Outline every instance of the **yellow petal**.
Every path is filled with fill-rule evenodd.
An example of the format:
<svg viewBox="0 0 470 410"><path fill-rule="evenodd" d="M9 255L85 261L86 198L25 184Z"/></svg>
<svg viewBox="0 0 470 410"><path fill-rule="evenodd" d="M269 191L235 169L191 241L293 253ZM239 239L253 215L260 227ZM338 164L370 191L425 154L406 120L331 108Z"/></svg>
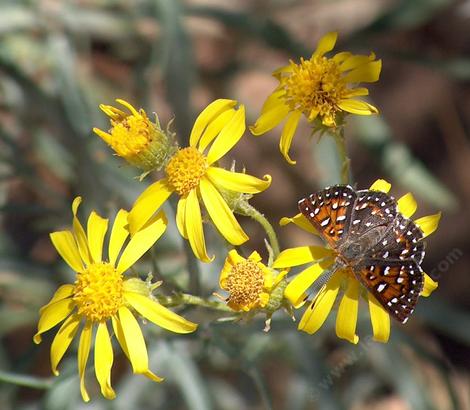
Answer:
<svg viewBox="0 0 470 410"><path fill-rule="evenodd" d="M99 136L101 138L109 145L111 145L113 138L109 133L105 132L102 130L95 127L93 128L93 132ZM100 107L101 109L101 106Z"/></svg>
<svg viewBox="0 0 470 410"><path fill-rule="evenodd" d="M147 297L137 293L131 292L124 292L124 297L129 304L141 315L158 326L170 331L181 334L190 333L197 329L197 324L196 324L185 319L179 315L173 312Z"/></svg>
<svg viewBox="0 0 470 410"><path fill-rule="evenodd" d="M185 222L185 230L193 252L197 258L204 262L211 262L215 257L210 258L207 254L202 223L201 213L196 190L192 190L186 197Z"/></svg>
<svg viewBox="0 0 470 410"><path fill-rule="evenodd" d="M199 188L202 199L210 217L221 234L227 241L234 245L240 245L249 239L239 224L230 208L228 206L222 196L212 184L212 183L205 178L202 177Z"/></svg>
<svg viewBox="0 0 470 410"><path fill-rule="evenodd" d="M165 379L153 373L152 371L148 370L142 374L151 380L159 383L163 381Z"/></svg>
<svg viewBox="0 0 470 410"><path fill-rule="evenodd" d="M378 191L382 192L387 193L389 192L391 188L391 184L385 180L381 179L377 179L370 187L369 190Z"/></svg>
<svg viewBox="0 0 470 410"><path fill-rule="evenodd" d="M285 89L283 88L279 88L281 89L276 89L273 93L269 95L262 107L261 114L263 114L268 111L269 111L276 106L277 106L284 103L283 102L281 98L285 93ZM290 69L291 65L285 67L285 69ZM276 70L273 74L274 75L280 71ZM285 70L282 72L286 72Z"/></svg>
<svg viewBox="0 0 470 410"><path fill-rule="evenodd" d="M221 131L232 119L236 112L236 109L229 109L218 116L208 125L200 139L198 145L198 151L203 152L207 147L217 136Z"/></svg>
<svg viewBox="0 0 470 410"><path fill-rule="evenodd" d="M333 255L333 251L324 247L320 246L303 246L301 247L291 248L284 250L280 253L276 259L273 264L273 268L280 268L297 266L311 262Z"/></svg>
<svg viewBox="0 0 470 410"><path fill-rule="evenodd" d="M129 229L131 235L135 234L141 227L145 225L152 216L163 204L169 197L173 191L173 189L165 177L149 186L137 199L128 215Z"/></svg>
<svg viewBox="0 0 470 410"><path fill-rule="evenodd" d="M293 217L285 217L281 218L280 223L279 221L280 226L285 226L289 224L289 223L293 223L294 224L305 231L311 233L315 235L319 235L317 231L312 224L303 214L299 213Z"/></svg>
<svg viewBox="0 0 470 410"><path fill-rule="evenodd" d="M128 102L122 99L116 99L115 101L120 104L127 108L131 113L133 115L139 117L141 117L140 113ZM113 107L114 111L118 111L117 112L122 111ZM127 116L127 114L123 114L126 116Z"/></svg>
<svg viewBox="0 0 470 410"><path fill-rule="evenodd" d="M289 153L290 147L298 125L302 112L298 111L294 111L289 115L285 124L281 135L279 147L280 147L280 151L288 163L292 165L296 164L296 161L294 161L290 158Z"/></svg>
<svg viewBox="0 0 470 410"><path fill-rule="evenodd" d="M336 54L335 54L332 59L335 63L340 64L353 55L351 52L340 52Z"/></svg>
<svg viewBox="0 0 470 410"><path fill-rule="evenodd" d="M335 301L339 290L341 278L341 272L336 272L320 292L318 296L306 310L298 326L299 330L301 330L311 334L315 333L323 324L328 316Z"/></svg>
<svg viewBox="0 0 470 410"><path fill-rule="evenodd" d="M258 136L263 134L269 131L274 128L283 121L284 118L288 115L289 111L289 107L283 102L279 100L278 104L272 106L270 110L263 112L254 125L249 127L250 130L253 135Z"/></svg>
<svg viewBox="0 0 470 410"><path fill-rule="evenodd" d="M100 262L104 259L102 254L104 238L106 234L108 226L108 219L103 218L93 211L90 215L88 220L87 227L88 245L93 262Z"/></svg>
<svg viewBox="0 0 470 410"><path fill-rule="evenodd" d="M337 32L330 32L323 36L319 41L316 49L312 56L313 57L322 56L333 49L336 43L338 34Z"/></svg>
<svg viewBox="0 0 470 410"><path fill-rule="evenodd" d="M336 322L336 333L339 338L347 340L354 344L358 344L359 338L356 334L356 326L357 322L360 288L360 283L354 279L348 279L348 283L347 288L339 306Z"/></svg>
<svg viewBox="0 0 470 410"><path fill-rule="evenodd" d="M364 64L349 72L343 79L346 83L354 83L367 82L369 83L378 81L380 75L382 64L381 59L376 61L372 61L366 64Z"/></svg>
<svg viewBox="0 0 470 410"><path fill-rule="evenodd" d="M54 246L58 252L64 260L74 271L79 272L83 271L83 265L78 248L72 233L69 231L61 231L57 232L50 233L50 238Z"/></svg>
<svg viewBox="0 0 470 410"><path fill-rule="evenodd" d="M302 271L292 280L288 284L284 292L284 297L288 299L295 307L299 307L302 303L306 296L305 292L319 277L324 271L328 266L332 264L332 260L329 260L329 262L317 263L309 267Z"/></svg>
<svg viewBox="0 0 470 410"><path fill-rule="evenodd" d="M117 338L119 343L127 358L131 361L122 325L120 321L116 318L112 316L112 324L114 332ZM161 382L165 379L158 376L152 372L147 368L141 374L156 382ZM140 327L139 330L140 333Z"/></svg>
<svg viewBox="0 0 470 410"><path fill-rule="evenodd" d="M123 330L120 322L117 316L112 316L111 318L113 330L116 337L123 351L128 359L130 358L129 353L124 335L124 331Z"/></svg>
<svg viewBox="0 0 470 410"><path fill-rule="evenodd" d="M94 357L95 369L95 374L101 388L101 392L104 397L108 399L114 399L116 395L111 385L111 370L113 362L113 351L106 322L100 322L98 325L95 341Z"/></svg>
<svg viewBox="0 0 470 410"><path fill-rule="evenodd" d="M429 215L418 219L414 221L417 226L423 231L424 237L426 237L433 233L438 227L441 216L441 212L438 213L433 215Z"/></svg>
<svg viewBox="0 0 470 410"><path fill-rule="evenodd" d="M206 107L199 115L196 120L190 135L190 146L195 147L199 141L200 138L204 130L210 122L211 122L224 112L234 107L238 103L234 100L222 99L218 99L213 102Z"/></svg>
<svg viewBox="0 0 470 410"><path fill-rule="evenodd" d="M75 306L74 302L71 298L67 298L58 301L45 307L40 313L40 318L38 324L38 329L37 333L33 336L33 341L38 345L41 341L41 334L47 331L62 321L71 313Z"/></svg>
<svg viewBox="0 0 470 410"><path fill-rule="evenodd" d="M348 58L344 60L341 64L339 68L342 72L350 70L355 69L363 65L375 60L375 55L376 54L372 53L369 55L352 55Z"/></svg>
<svg viewBox="0 0 470 410"><path fill-rule="evenodd" d="M92 327L92 323L87 321L81 333L80 337L78 353L78 367L80 379L80 389L82 397L85 402L88 402L90 399L86 389L85 382L85 376L86 366L89 355L91 345Z"/></svg>
<svg viewBox="0 0 470 410"><path fill-rule="evenodd" d="M129 357L134 373L145 373L148 369L148 359L147 350L144 338L138 322L130 311L124 305L118 310L120 324L123 332Z"/></svg>
<svg viewBox="0 0 470 410"><path fill-rule="evenodd" d="M255 262L260 262L262 259L260 255L257 251L253 251L247 258Z"/></svg>
<svg viewBox="0 0 470 410"><path fill-rule="evenodd" d="M265 292L262 292L259 296L259 306L261 307L265 307L268 303L270 298L270 294Z"/></svg>
<svg viewBox="0 0 470 410"><path fill-rule="evenodd" d="M82 199L81 197L76 197L72 203L73 221L73 232L78 246L79 252L83 261L84 261L87 266L91 263L91 259L90 252L88 247L88 243L85 231L79 220L77 216L78 208L81 203Z"/></svg>
<svg viewBox="0 0 470 410"><path fill-rule="evenodd" d="M365 96L369 95L369 91L367 88L359 87L358 88L354 88L347 91L346 92L343 97L346 98L350 98L358 96Z"/></svg>
<svg viewBox="0 0 470 410"><path fill-rule="evenodd" d="M358 100L350 99L346 99L341 101L337 106L344 111L346 111L358 115L370 115L378 113L378 109L370 104L366 102Z"/></svg>
<svg viewBox="0 0 470 410"><path fill-rule="evenodd" d="M387 312L379 303L371 293L368 293L369 308L374 340L380 342L386 343L389 339L390 333L390 318Z"/></svg>
<svg viewBox="0 0 470 410"><path fill-rule="evenodd" d="M276 287L287 275L289 271L289 269L287 269L280 271L277 275L276 277L275 275L274 281L272 285L272 288Z"/></svg>
<svg viewBox="0 0 470 410"><path fill-rule="evenodd" d="M424 286L422 291L421 292L421 296L426 297L430 296L433 291L438 287L438 282L434 281L430 276L425 273L424 274Z"/></svg>
<svg viewBox="0 0 470 410"><path fill-rule="evenodd" d="M80 323L80 317L76 314L75 314L68 317L64 322L57 333L52 343L51 348L51 365L52 371L55 376L59 375L59 371L57 370L57 366L67 350L76 334Z"/></svg>
<svg viewBox="0 0 470 410"><path fill-rule="evenodd" d="M144 253L148 251L161 236L165 232L167 225L167 219L162 210L158 214L148 221L148 223L135 233L123 251L117 267L117 271L122 273L131 267Z"/></svg>
<svg viewBox="0 0 470 410"><path fill-rule="evenodd" d="M109 244L109 262L114 266L125 241L130 233L126 228L128 223L128 212L122 209L117 213L117 214L113 224Z"/></svg>
<svg viewBox="0 0 470 410"><path fill-rule="evenodd" d="M209 149L207 156L207 163L210 165L217 161L225 155L240 139L243 135L246 129L245 116L245 107L241 105L232 118L221 131Z"/></svg>
<svg viewBox="0 0 470 410"><path fill-rule="evenodd" d="M416 212L417 208L417 204L412 194L408 193L403 196L397 201L398 207L399 212L406 218L409 218Z"/></svg>
<svg viewBox="0 0 470 410"><path fill-rule="evenodd" d="M232 269L237 263L243 262L246 260L242 257L241 257L235 249L233 249L229 251L228 255L225 260L220 274L219 281L219 285L222 289L226 289L226 280L229 275L230 274Z"/></svg>
<svg viewBox="0 0 470 410"><path fill-rule="evenodd" d="M267 189L271 183L271 175L266 175L261 179L255 177L247 174L230 171L220 168L211 166L207 170L207 176L216 187L236 192L245 193L258 193Z"/></svg>
<svg viewBox="0 0 470 410"><path fill-rule="evenodd" d="M277 69L272 72L272 76L278 79L279 80L283 75L284 74L289 74L294 70L294 66L295 66L292 62L291 64L281 67ZM283 88L282 91L284 91L285 92ZM264 105L263 108L264 110Z"/></svg>
<svg viewBox="0 0 470 410"><path fill-rule="evenodd" d="M66 285L61 285L57 290L51 299L47 304L40 308L39 312L41 313L49 306L59 301L69 297L73 295L75 287L71 284L64 284Z"/></svg>
<svg viewBox="0 0 470 410"><path fill-rule="evenodd" d="M176 222L178 230L183 238L188 239L186 228L185 214L186 212L186 201L187 201L185 197L181 197L178 201L177 207L176 218Z"/></svg>
<svg viewBox="0 0 470 410"><path fill-rule="evenodd" d="M128 114L121 110L117 108L110 105L102 104L100 104L99 107L107 116L114 120L116 120L120 118L125 118Z"/></svg>

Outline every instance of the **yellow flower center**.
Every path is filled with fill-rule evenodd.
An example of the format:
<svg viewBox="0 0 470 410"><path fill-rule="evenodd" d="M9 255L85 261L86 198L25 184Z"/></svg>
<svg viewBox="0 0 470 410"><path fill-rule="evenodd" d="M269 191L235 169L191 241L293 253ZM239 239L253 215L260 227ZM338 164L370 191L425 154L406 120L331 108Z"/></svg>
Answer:
<svg viewBox="0 0 470 410"><path fill-rule="evenodd" d="M126 158L132 157L139 154L143 150L147 148L152 141L156 134L153 125L147 117L142 111L140 115L129 115L112 121L112 127L110 131L111 139L110 144L111 146L119 156Z"/></svg>
<svg viewBox="0 0 470 410"><path fill-rule="evenodd" d="M226 280L226 289L230 294L228 302L236 305L245 306L250 306L257 303L262 292L263 292L264 278L263 272L256 262L248 259L248 260L236 264L232 269Z"/></svg>
<svg viewBox="0 0 470 410"><path fill-rule="evenodd" d="M347 89L338 66L332 59L317 56L309 60L301 59L300 64L291 63L292 72L280 78L281 84L285 90L284 98L291 110L295 110L303 112L310 122L318 115L326 125L335 125L335 114L339 109L338 104L342 99Z"/></svg>
<svg viewBox="0 0 470 410"><path fill-rule="evenodd" d="M178 151L170 160L165 170L169 182L178 194L182 197L198 186L201 179L206 173L208 166L206 159L195 147L188 147Z"/></svg>
<svg viewBox="0 0 470 410"><path fill-rule="evenodd" d="M83 315L89 320L94 322L98 322L106 320L113 316L123 304L123 278L122 274L117 272L113 265L102 262L92 264L83 272L77 274L73 299L78 308L78 314Z"/></svg>

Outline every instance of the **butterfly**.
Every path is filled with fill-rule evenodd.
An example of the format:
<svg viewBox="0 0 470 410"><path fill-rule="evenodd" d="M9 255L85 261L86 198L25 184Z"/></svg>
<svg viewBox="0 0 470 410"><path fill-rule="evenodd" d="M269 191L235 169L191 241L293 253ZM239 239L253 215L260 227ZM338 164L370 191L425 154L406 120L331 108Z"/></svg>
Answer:
<svg viewBox="0 0 470 410"><path fill-rule="evenodd" d="M425 253L424 235L420 228L411 220L405 217L399 212L396 200L384 192L369 190L354 190L350 185L337 185L329 187L300 200L298 204L299 210L311 223L321 236L336 253L336 259L330 274L340 268L352 271L355 276L388 312L393 317L404 324L413 312L424 283L424 274L421 266Z"/></svg>

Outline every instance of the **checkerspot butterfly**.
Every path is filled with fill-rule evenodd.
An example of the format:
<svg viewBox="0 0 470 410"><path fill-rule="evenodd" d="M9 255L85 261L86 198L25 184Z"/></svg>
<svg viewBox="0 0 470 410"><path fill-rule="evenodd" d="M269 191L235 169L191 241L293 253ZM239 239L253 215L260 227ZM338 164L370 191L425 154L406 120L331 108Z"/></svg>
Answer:
<svg viewBox="0 0 470 410"><path fill-rule="evenodd" d="M393 197L383 192L370 190L354 190L350 185L337 185L329 187L300 200L298 204L300 211L312 224L337 255L333 270L340 268L352 271L355 276L390 314L402 323L406 322L413 311L424 283L424 275L420 265L424 257L425 247L422 230L411 220L406 218L399 212L397 203Z"/></svg>

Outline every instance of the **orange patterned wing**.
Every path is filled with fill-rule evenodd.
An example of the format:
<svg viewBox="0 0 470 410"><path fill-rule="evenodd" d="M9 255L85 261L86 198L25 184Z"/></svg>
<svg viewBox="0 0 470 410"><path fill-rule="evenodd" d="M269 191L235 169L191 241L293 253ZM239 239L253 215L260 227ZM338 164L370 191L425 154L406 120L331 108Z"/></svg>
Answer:
<svg viewBox="0 0 470 410"><path fill-rule="evenodd" d="M344 186L340 185L328 187L318 192L300 200L297 205L300 211L312 224L332 248L336 248L347 239L350 223L352 211L356 198L356 194L352 187L348 185Z"/></svg>
<svg viewBox="0 0 470 410"><path fill-rule="evenodd" d="M354 269L355 274L358 279L376 298L381 305L386 309L391 316L403 323L405 323L413 312L419 295L423 288L424 282L424 277L423 272L419 264L412 260L404 261L377 259L366 259L356 266Z"/></svg>

